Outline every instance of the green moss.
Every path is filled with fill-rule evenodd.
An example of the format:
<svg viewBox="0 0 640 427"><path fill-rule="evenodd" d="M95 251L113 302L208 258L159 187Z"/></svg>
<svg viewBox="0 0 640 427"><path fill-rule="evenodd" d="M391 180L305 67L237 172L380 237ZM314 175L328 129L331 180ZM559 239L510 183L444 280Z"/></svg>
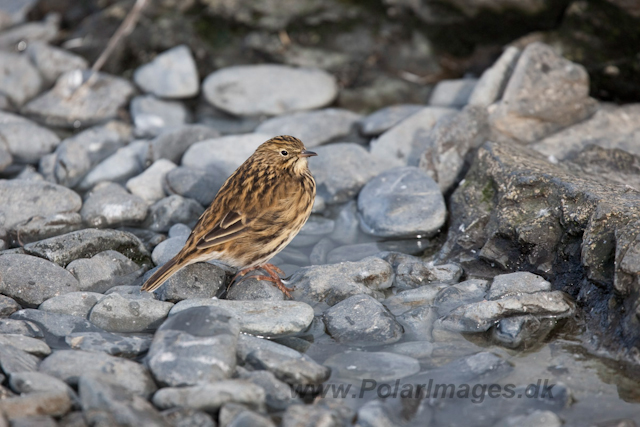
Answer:
<svg viewBox="0 0 640 427"><path fill-rule="evenodd" d="M489 180L482 190L482 197L481 202L485 203L491 208L493 205L493 200L495 193L495 191L493 187L493 183Z"/></svg>

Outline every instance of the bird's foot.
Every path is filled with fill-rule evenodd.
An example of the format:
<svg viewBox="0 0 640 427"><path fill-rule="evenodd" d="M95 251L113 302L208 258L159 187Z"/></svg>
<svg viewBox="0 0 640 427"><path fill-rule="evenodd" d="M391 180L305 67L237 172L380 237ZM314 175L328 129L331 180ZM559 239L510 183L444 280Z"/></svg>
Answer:
<svg viewBox="0 0 640 427"><path fill-rule="evenodd" d="M265 264L261 266L252 267L244 269L237 273L233 280L239 277L243 277L238 283L238 284L247 279L251 279L262 280L271 282L275 283L279 290L281 290L289 299L293 298L290 292L294 290L286 287L282 281L280 275L284 275L284 273L281 269L276 266L272 264ZM257 275L246 277L244 277L248 272L261 269L268 273L268 275Z"/></svg>

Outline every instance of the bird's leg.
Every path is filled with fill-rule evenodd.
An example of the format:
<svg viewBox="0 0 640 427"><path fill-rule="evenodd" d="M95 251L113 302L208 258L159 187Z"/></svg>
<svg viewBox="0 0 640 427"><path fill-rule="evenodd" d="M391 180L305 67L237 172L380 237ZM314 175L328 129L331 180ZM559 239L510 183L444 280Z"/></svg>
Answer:
<svg viewBox="0 0 640 427"><path fill-rule="evenodd" d="M279 290L283 292L288 298L292 298L290 291L294 290L286 287L283 283L281 278L278 274L284 275L284 272L279 268L274 265L270 264L265 264L259 267L251 268L254 270L260 268L267 272L270 275L256 275L247 277L242 279L241 281L251 278L254 279L267 281L275 283Z"/></svg>
<svg viewBox="0 0 640 427"><path fill-rule="evenodd" d="M246 275L248 273L252 271L256 270L260 268L260 266L253 266L255 267L251 267L243 269L240 271L233 277L232 282L233 282L240 277L242 277ZM246 278L242 279L245 280Z"/></svg>

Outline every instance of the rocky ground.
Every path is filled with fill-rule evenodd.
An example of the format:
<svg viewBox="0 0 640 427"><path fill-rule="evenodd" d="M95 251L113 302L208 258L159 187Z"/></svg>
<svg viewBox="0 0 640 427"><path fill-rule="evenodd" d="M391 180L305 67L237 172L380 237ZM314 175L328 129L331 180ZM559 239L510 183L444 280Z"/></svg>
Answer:
<svg viewBox="0 0 640 427"><path fill-rule="evenodd" d="M292 8L282 15L263 14L211 0L208 11L262 29L246 39L278 60L260 64L225 64L222 55L206 74L201 51L190 42L172 44L130 71L113 69L88 82L91 55L69 42L78 35L65 26L79 6L56 10L51 2L24 0L0 11L0 282L0 426L156 425L161 426L325 426L498 425L503 426L636 425L638 400L634 372L640 364L639 342L640 204L640 105L615 105L595 99L587 70L536 39L510 46L478 78L444 79L430 88L425 82L402 83L406 91L345 84L343 68L317 65L318 59L339 61L341 57L307 49L284 52L259 43L297 19L336 19L319 3L311 13ZM184 268L153 294L139 291L143 281L182 247L193 225L225 180L261 143L277 134L294 134L320 155L309 162L319 188L312 216L296 239L272 261L286 272L294 300L287 300L271 283L252 280L232 285L233 269L220 264L202 263ZM482 393L443 397L396 393L431 380L456 386L513 385L513 395ZM423 21L451 22L450 32L463 22L437 9L413 11ZM538 379L553 381L553 395L521 398ZM415 2L388 1L392 10L415 7ZM65 13L25 22L49 9ZM342 16L359 7L338 2ZM340 397L321 385L351 390ZM132 40L149 28L146 15ZM553 7L535 12L554 15Z"/></svg>

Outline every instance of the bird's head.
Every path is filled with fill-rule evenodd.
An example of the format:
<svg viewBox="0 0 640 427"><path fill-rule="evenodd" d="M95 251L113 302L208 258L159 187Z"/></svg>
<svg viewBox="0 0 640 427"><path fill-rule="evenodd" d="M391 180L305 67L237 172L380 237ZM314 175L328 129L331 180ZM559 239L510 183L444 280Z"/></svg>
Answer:
<svg viewBox="0 0 640 427"><path fill-rule="evenodd" d="M303 173L308 169L307 158L318 155L316 153L305 149L304 145L298 138L286 135L275 137L260 145L256 151L256 155L264 159L272 166L291 170L295 173Z"/></svg>

